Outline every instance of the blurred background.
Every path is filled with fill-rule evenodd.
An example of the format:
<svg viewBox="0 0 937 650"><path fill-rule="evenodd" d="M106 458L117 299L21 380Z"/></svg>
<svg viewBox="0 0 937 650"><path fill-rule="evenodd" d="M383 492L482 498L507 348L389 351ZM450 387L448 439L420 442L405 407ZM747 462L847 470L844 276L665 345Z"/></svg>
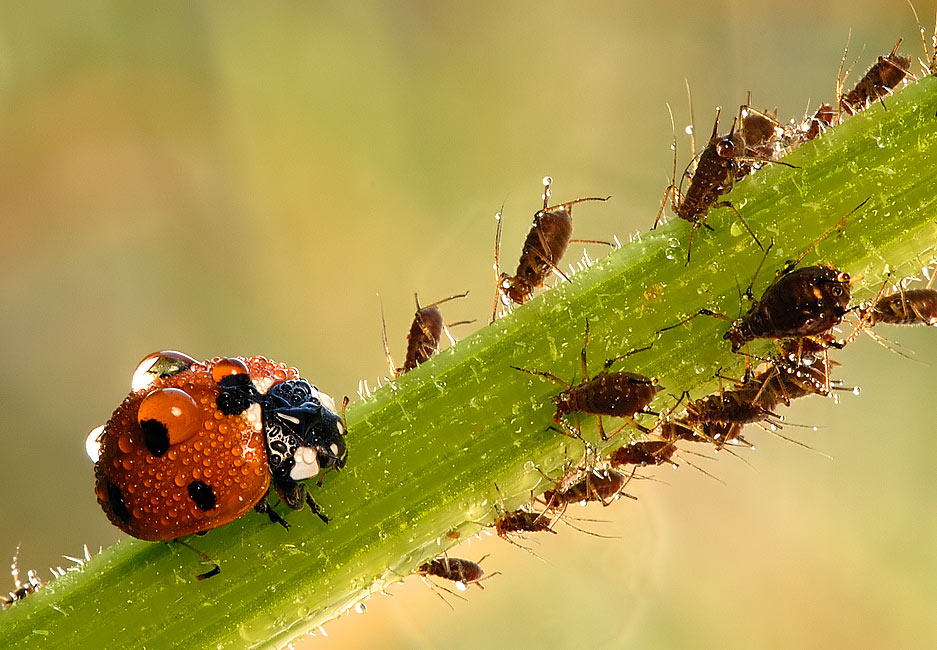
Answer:
<svg viewBox="0 0 937 650"><path fill-rule="evenodd" d="M124 398L135 363L154 349L178 349L196 357L262 354L292 364L333 395L355 395L359 380L385 375L378 294L382 297L393 353L401 360L416 290L425 302L471 289L470 297L445 307L448 320L480 319L456 332L463 337L485 322L491 310L494 213L504 204L504 265L514 264L548 173L556 200L611 194L612 202L577 210L577 237L604 239L650 228L671 171L669 102L676 114L681 168L690 158L684 76L692 87L698 132L708 135L715 105L732 115L750 89L756 107L777 108L785 120L832 98L836 73L849 30L855 80L901 36L903 53L923 54L912 12L904 2L658 2L493 3L238 3L4 2L0 38L0 320L0 407L4 415L0 446L0 562L18 552L22 569L69 564L61 556L109 545L120 537L96 504L84 439ZM813 397L787 412L788 420L821 428L785 430L833 459L752 430L756 451L705 465L724 485L686 467L634 488L641 500L582 512L609 522L588 526L617 540L597 539L569 529L531 542L542 561L497 539L473 540L455 553L502 572L449 608L415 577L368 602L368 612L331 623L312 647L501 647L718 647L723 648L936 647L937 631L931 617L937 603L937 451L932 399L937 331L922 329L887 332L918 360L908 361L862 338L841 356L843 380L863 390L834 403ZM930 34L935 3L915 1Z"/></svg>

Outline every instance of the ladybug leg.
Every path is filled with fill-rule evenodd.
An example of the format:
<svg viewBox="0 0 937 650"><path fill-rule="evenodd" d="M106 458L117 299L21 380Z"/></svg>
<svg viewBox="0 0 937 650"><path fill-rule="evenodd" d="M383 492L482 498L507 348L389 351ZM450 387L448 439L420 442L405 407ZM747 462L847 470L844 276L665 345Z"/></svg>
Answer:
<svg viewBox="0 0 937 650"><path fill-rule="evenodd" d="M290 529L290 524L275 512L275 510L268 504L266 496L258 502L254 507L255 511L266 514L272 523L278 523L286 529Z"/></svg>
<svg viewBox="0 0 937 650"><path fill-rule="evenodd" d="M325 523L329 522L328 518L322 511L321 507L313 499L307 490L305 484L289 481L274 480L273 483L278 495L289 507L295 510L301 510L305 504L308 504L313 513L317 516Z"/></svg>

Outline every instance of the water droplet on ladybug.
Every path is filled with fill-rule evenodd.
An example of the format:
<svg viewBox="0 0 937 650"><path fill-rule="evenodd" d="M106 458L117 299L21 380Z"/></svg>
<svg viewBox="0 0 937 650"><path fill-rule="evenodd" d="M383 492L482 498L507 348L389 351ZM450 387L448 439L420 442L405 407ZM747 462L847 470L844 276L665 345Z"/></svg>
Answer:
<svg viewBox="0 0 937 650"><path fill-rule="evenodd" d="M139 391L152 385L157 379L169 377L185 370L198 361L181 352L168 350L153 353L147 356L139 363L132 376L131 387L132 391Z"/></svg>
<svg viewBox="0 0 937 650"><path fill-rule="evenodd" d="M194 400L186 392L176 388L167 388L154 391L145 397L141 403L137 415L138 423L143 431L147 447L157 456L161 456L167 449L192 437L201 427L200 411Z"/></svg>
<svg viewBox="0 0 937 650"><path fill-rule="evenodd" d="M226 377L232 375L249 374L249 370L246 364L238 358L230 357L221 360L216 363L212 369L212 378L217 384Z"/></svg>

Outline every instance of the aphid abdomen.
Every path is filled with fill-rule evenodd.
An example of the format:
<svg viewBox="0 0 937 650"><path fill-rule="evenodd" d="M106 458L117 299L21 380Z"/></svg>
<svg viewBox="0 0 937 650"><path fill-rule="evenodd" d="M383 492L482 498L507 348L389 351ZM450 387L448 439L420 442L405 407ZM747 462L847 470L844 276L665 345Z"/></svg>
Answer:
<svg viewBox="0 0 937 650"><path fill-rule="evenodd" d="M643 410L653 399L660 388L645 376L626 372L616 372L597 377L570 390L569 409L574 412L623 417L631 417Z"/></svg>
<svg viewBox="0 0 937 650"><path fill-rule="evenodd" d="M443 318L439 309L434 306L428 306L418 311L407 336L408 344L407 353L403 368L403 372L408 372L426 361L435 354L438 349L443 327Z"/></svg>
<svg viewBox="0 0 937 650"><path fill-rule="evenodd" d="M521 279L532 287L540 287L550 272L559 262L567 249L572 233L572 219L568 210L562 210L554 212L538 212L534 218L534 223L526 238L515 276Z"/></svg>

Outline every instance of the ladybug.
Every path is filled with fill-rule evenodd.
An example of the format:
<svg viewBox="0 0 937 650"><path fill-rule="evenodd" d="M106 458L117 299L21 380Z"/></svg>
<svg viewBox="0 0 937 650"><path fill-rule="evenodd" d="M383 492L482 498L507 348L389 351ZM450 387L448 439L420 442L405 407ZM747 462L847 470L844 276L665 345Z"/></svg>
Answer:
<svg viewBox="0 0 937 650"><path fill-rule="evenodd" d="M321 470L342 469L346 462L344 406L339 416L332 399L300 376L296 369L260 356L217 358L201 362L177 351L161 351L145 357L134 372L130 392L104 426L93 429L87 440L87 452L95 464L95 491L99 503L113 525L131 536L146 540L170 540L205 532L239 518L252 508L287 528L288 524L266 502L271 485L285 505L298 511L306 503L324 522L328 521L301 481L317 476Z"/></svg>

